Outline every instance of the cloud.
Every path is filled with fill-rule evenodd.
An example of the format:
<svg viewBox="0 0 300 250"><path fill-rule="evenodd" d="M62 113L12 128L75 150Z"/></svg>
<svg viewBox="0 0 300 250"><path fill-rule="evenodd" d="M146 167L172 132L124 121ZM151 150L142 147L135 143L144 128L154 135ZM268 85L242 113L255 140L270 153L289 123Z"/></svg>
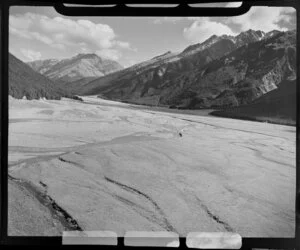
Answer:
<svg viewBox="0 0 300 250"><path fill-rule="evenodd" d="M232 18L226 18L224 22L228 25L235 24L233 25L238 25L241 30L244 31L249 29L260 30L267 32L275 29L285 31L287 28L279 24L279 23L283 21L288 22L292 21L292 17L296 14L294 8L290 7L252 7L249 12L243 15Z"/></svg>
<svg viewBox="0 0 300 250"><path fill-rule="evenodd" d="M41 59L41 55L42 56L40 52L36 51L35 51L28 49L21 48L20 50L23 55L27 60L28 61L32 61Z"/></svg>
<svg viewBox="0 0 300 250"><path fill-rule="evenodd" d="M124 41L120 41L114 31L109 25L100 23L95 23L89 20L79 19L81 20L73 20L68 18L60 17L49 18L48 16L28 12L28 13L21 15L10 15L10 20L9 25L11 34L19 37L38 41L53 48L60 49L66 49L74 51L83 51L87 50L94 51L111 51L106 53L112 53L112 51L119 49L125 49L133 50L128 42ZM114 52L115 58L118 53Z"/></svg>
<svg viewBox="0 0 300 250"><path fill-rule="evenodd" d="M111 48L116 37L116 35L111 27L105 24L100 23L96 24L88 20L80 20L74 21L70 19L60 17L56 17L52 19L48 18L44 18L40 19L40 24L42 29L48 34L56 35L56 36L61 43L65 41L67 44L71 44L75 45L80 42L84 42L92 47L103 48ZM59 39L59 34L62 38L64 39Z"/></svg>
<svg viewBox="0 0 300 250"><path fill-rule="evenodd" d="M132 48L130 44L131 43L120 41L115 41L114 44L117 48L126 49L132 51L137 52L137 49L136 48Z"/></svg>
<svg viewBox="0 0 300 250"><path fill-rule="evenodd" d="M117 61L121 58L122 54L121 52L115 49L104 49L96 51L96 54L99 56L104 58L113 60Z"/></svg>
<svg viewBox="0 0 300 250"><path fill-rule="evenodd" d="M231 28L224 24L220 22L212 21L208 18L207 17L203 17L201 18L194 18L195 21L192 23L190 27L186 28L184 28L183 34L186 39L192 42L196 43L200 43L204 41L208 38L213 35L221 35L225 34L230 35L235 35L235 34L231 29Z"/></svg>
<svg viewBox="0 0 300 250"><path fill-rule="evenodd" d="M40 41L48 45L52 45L53 44L53 40L48 37L37 32L30 32L31 37L35 38L35 39Z"/></svg>

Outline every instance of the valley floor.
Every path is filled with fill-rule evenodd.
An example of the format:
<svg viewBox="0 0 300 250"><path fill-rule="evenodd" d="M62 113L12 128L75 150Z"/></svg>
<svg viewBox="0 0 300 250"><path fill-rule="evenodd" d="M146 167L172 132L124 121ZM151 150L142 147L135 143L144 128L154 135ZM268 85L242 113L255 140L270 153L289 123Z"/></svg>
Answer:
<svg viewBox="0 0 300 250"><path fill-rule="evenodd" d="M9 99L9 218L9 235L61 235L62 230L112 230L122 237L127 230L158 231L173 231L184 237L191 231L221 232L226 231L236 232L245 237L294 237L295 225L296 151L296 127L207 116L160 112L156 110L135 109L132 105L92 97L83 97L84 103L66 99L60 101L40 100L23 100Z"/></svg>

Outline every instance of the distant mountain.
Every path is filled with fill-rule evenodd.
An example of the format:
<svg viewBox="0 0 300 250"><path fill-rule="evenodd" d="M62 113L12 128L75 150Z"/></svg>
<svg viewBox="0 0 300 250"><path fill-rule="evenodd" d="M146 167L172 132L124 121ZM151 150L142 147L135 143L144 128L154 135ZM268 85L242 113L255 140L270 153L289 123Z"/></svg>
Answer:
<svg viewBox="0 0 300 250"><path fill-rule="evenodd" d="M108 74L120 70L124 68L117 62L112 60L102 58L95 54L79 54L73 57L61 60L52 59L29 62L28 65L38 72L43 74L47 77L54 81L64 83L68 83L75 82L83 84L94 79Z"/></svg>
<svg viewBox="0 0 300 250"><path fill-rule="evenodd" d="M295 32L283 32L275 31L267 33L260 31L249 30L234 37L225 35L221 36L213 36L202 43L190 46L178 54L167 53L121 71L94 80L86 84L78 91L82 94L98 94L105 98L149 105L162 105L185 108L204 108L242 105L250 102L275 88L285 79L295 77Z"/></svg>
<svg viewBox="0 0 300 250"><path fill-rule="evenodd" d="M60 61L61 60L55 59L47 59L45 60L38 60L30 62L27 62L28 65L36 71L42 74L46 72L51 69L51 67Z"/></svg>
<svg viewBox="0 0 300 250"><path fill-rule="evenodd" d="M10 95L16 98L23 98L24 96L28 99L38 99L44 97L48 99L59 99L62 97L71 97L66 91L62 89L56 84L44 76L40 74L35 71L25 63L18 59L13 55L9 53L9 95Z"/></svg>

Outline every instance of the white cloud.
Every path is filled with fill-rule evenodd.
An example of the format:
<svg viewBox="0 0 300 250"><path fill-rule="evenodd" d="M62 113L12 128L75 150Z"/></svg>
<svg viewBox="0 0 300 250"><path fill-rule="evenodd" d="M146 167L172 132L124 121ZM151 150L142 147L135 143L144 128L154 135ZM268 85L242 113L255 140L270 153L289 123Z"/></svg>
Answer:
<svg viewBox="0 0 300 250"><path fill-rule="evenodd" d="M261 30L267 32L275 29L280 30L287 30L281 27L278 23L283 20L284 21L289 21L291 17L289 14L295 13L295 9L290 7L252 7L249 12L243 15L232 18L226 18L225 23L228 25L232 24L239 25L242 31L250 29L257 30Z"/></svg>
<svg viewBox="0 0 300 250"><path fill-rule="evenodd" d="M137 49L136 48L132 48L130 44L131 43L120 41L115 41L114 44L117 48L126 49L132 51L137 52Z"/></svg>
<svg viewBox="0 0 300 250"><path fill-rule="evenodd" d="M110 51L105 53L110 54L114 53L114 58L121 53L111 52L120 49L126 49L133 50L128 42L118 40L114 30L108 25L99 23L95 23L89 20L74 20L62 17L58 17L50 18L46 16L32 13L28 13L21 15L10 15L10 34L31 40L35 40L57 49L66 49L74 51L83 51L87 50L94 51Z"/></svg>
<svg viewBox="0 0 300 250"><path fill-rule="evenodd" d="M29 28L33 23L32 19L28 18L22 18L12 15L10 15L9 18L9 25L12 27L16 27L20 29L25 30Z"/></svg>
<svg viewBox="0 0 300 250"><path fill-rule="evenodd" d="M27 60L28 61L32 61L41 59L41 55L42 56L40 52L36 51L35 51L28 49L21 48L20 50L23 55Z"/></svg>
<svg viewBox="0 0 300 250"><path fill-rule="evenodd" d="M191 25L190 27L186 28L184 28L183 34L186 39L192 42L196 43L200 43L204 41L213 35L217 35L217 36L225 34L230 35L235 35L235 34L231 29L231 28L224 24L220 22L212 21L208 18L207 17L203 17L201 18L195 18L195 20Z"/></svg>
<svg viewBox="0 0 300 250"><path fill-rule="evenodd" d="M48 45L54 44L53 43L52 39L51 39L48 37L37 32L30 32L30 36L31 36L37 40L38 40Z"/></svg>
<svg viewBox="0 0 300 250"><path fill-rule="evenodd" d="M115 42L116 46L121 47L119 48L131 49L130 46L131 45L127 42L119 41L117 41Z"/></svg>
<svg viewBox="0 0 300 250"><path fill-rule="evenodd" d="M121 57L122 56L121 52L115 49L104 49L96 51L96 54L99 56L104 58L113 60L118 61Z"/></svg>

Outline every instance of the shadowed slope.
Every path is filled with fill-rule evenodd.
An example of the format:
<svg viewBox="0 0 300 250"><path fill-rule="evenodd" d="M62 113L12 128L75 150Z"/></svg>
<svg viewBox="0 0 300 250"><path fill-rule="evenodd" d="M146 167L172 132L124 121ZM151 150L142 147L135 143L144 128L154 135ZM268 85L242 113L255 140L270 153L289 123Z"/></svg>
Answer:
<svg viewBox="0 0 300 250"><path fill-rule="evenodd" d="M48 99L59 99L62 97L69 97L67 91L63 90L57 85L49 79L33 70L33 69L21 61L11 54L9 54L9 95L10 95L16 98L23 98L24 96L28 99L38 99L44 97Z"/></svg>
<svg viewBox="0 0 300 250"><path fill-rule="evenodd" d="M244 105L239 107L224 109L225 110L214 111L210 114L218 116L236 118L249 120L266 121L273 123L285 124L292 125L296 125L296 80L291 81L287 81L281 84L278 89L273 90L261 97L256 100L252 103L248 105Z"/></svg>

